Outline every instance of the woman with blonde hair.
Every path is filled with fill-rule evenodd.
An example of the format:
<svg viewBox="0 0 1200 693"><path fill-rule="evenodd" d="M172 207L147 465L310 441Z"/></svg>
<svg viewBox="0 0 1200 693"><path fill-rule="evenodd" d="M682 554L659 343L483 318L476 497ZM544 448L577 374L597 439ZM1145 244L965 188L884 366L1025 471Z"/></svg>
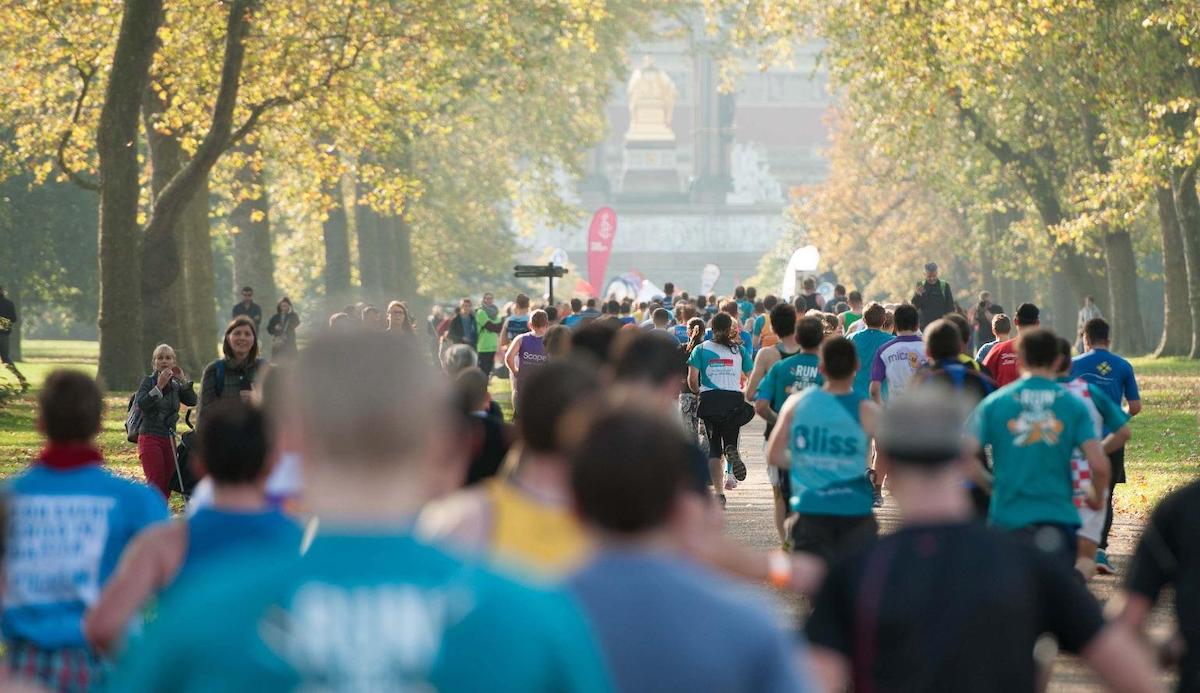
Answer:
<svg viewBox="0 0 1200 693"><path fill-rule="evenodd" d="M143 381L135 397L135 404L142 414L137 436L137 452L148 484L157 489L165 498L169 496L170 480L175 471L175 434L181 405L194 406L199 402L192 383L177 364L175 351L170 345L160 344L152 351L151 372Z"/></svg>

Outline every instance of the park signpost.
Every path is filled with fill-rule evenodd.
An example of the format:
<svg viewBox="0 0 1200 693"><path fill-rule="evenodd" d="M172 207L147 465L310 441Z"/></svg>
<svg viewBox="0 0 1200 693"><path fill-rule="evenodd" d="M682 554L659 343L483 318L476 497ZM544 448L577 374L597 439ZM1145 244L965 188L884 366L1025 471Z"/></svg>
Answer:
<svg viewBox="0 0 1200 693"><path fill-rule="evenodd" d="M548 304L554 305L553 283L555 278L562 278L568 271L566 268L556 265L553 261L544 265L520 265L514 266L514 277L521 278L528 278L543 277L548 279Z"/></svg>

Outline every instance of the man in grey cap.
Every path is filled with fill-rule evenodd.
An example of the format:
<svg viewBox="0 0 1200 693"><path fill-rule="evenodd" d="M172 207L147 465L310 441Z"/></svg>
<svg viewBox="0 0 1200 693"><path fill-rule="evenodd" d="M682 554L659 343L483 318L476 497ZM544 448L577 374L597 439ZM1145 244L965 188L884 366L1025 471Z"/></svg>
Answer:
<svg viewBox="0 0 1200 693"><path fill-rule="evenodd" d="M1055 634L1062 649L1077 654L1114 690L1155 690L1155 675L1150 660L1124 628L1106 625L1097 602L1068 569L1054 562L1039 545L1023 545L976 522L964 484L969 467L979 463L965 453L962 439L963 405L952 391L921 387L893 400L880 419L876 438L879 456L886 459L903 526L897 532L844 557L826 577L805 627L816 671L830 690L844 690L849 682L857 690L902 690L1034 691L1040 662L1035 661L1035 642L1045 631Z"/></svg>
<svg viewBox="0 0 1200 693"><path fill-rule="evenodd" d="M956 310L952 292L948 283L939 279L939 269L937 263L930 262L925 265L925 280L917 285L916 290L910 302L919 310L919 327L921 331L934 321Z"/></svg>

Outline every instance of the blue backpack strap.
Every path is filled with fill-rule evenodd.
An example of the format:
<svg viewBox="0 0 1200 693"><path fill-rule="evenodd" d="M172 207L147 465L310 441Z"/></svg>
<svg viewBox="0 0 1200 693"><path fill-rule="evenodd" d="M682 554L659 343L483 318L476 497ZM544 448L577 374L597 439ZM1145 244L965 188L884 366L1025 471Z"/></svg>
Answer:
<svg viewBox="0 0 1200 693"><path fill-rule="evenodd" d="M214 390L219 399L222 395L225 382L226 366L224 359L218 359L215 363L215 375Z"/></svg>
<svg viewBox="0 0 1200 693"><path fill-rule="evenodd" d="M959 367L949 367L945 369L950 378L953 388L957 391L962 390L966 376L966 368L960 364L955 364Z"/></svg>

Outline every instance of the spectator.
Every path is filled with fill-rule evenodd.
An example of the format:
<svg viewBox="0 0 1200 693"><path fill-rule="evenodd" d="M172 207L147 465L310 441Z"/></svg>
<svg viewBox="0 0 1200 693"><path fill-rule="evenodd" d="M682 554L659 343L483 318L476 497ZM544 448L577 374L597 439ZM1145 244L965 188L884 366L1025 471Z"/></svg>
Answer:
<svg viewBox="0 0 1200 693"><path fill-rule="evenodd" d="M256 377L262 364L259 354L260 348L254 323L247 317L243 316L231 321L225 331L222 348L223 356L207 366L202 374L199 416L202 424L205 416L204 409L212 403L224 398L240 398L244 401L251 401Z"/></svg>
<svg viewBox="0 0 1200 693"><path fill-rule="evenodd" d="M382 318L377 308L373 304L368 304L360 311L360 320L364 328L376 330L384 329ZM270 332L270 325L267 330Z"/></svg>
<svg viewBox="0 0 1200 693"><path fill-rule="evenodd" d="M300 323L300 318L294 311L293 306L289 298L283 297L277 305L277 312L270 320L268 324L268 332L272 337L272 361L280 362L294 357L296 350L296 330ZM369 306L362 311L364 327L375 328L378 323L378 313L373 307ZM368 322L366 317L369 311L373 311L375 316L372 322Z"/></svg>
<svg viewBox="0 0 1200 693"><path fill-rule="evenodd" d="M231 312L231 319L235 319L240 316L244 316L248 318L253 322L256 334L260 327L262 316L262 310L260 306L253 301L254 290L248 286L244 286L241 291L242 301L234 305ZM352 314L357 315L357 310Z"/></svg>
<svg viewBox="0 0 1200 693"><path fill-rule="evenodd" d="M23 393L29 389L29 384L25 377L17 368L10 354L10 337L19 319L18 313L15 304L6 296L4 287L0 286L0 361L17 379Z"/></svg>
<svg viewBox="0 0 1200 693"><path fill-rule="evenodd" d="M386 331L391 334L398 335L415 335L415 329L407 306L403 301L393 300L387 305L387 326Z"/></svg>
<svg viewBox="0 0 1200 693"><path fill-rule="evenodd" d="M476 351L466 344L455 344L443 351L442 362L443 369L450 377L456 377L466 369L479 367Z"/></svg>
<svg viewBox="0 0 1200 693"><path fill-rule="evenodd" d="M1104 318L1098 306L1096 306L1093 296L1089 295L1084 297L1084 303L1077 316L1077 325L1075 345L1077 353L1085 350L1084 332L1086 324L1093 319Z"/></svg>
<svg viewBox="0 0 1200 693"><path fill-rule="evenodd" d="M956 310L956 306L951 289L948 283L939 279L939 269L937 263L931 262L925 265L925 280L917 284L916 290L910 303L917 308L919 315L919 330L923 331L930 323Z"/></svg>
<svg viewBox="0 0 1200 693"><path fill-rule="evenodd" d="M143 381L136 394L134 404L142 414L137 434L137 446L138 456L148 484L158 490L165 499L169 499L171 475L179 473L175 437L180 405L195 406L199 403L193 384L178 365L174 349L166 344L160 344L152 351L152 371Z"/></svg>
<svg viewBox="0 0 1200 693"><path fill-rule="evenodd" d="M460 372L455 379L455 392L460 410L466 418L470 435L466 443L469 461L462 486L471 486L494 476L498 473L511 445L511 433L498 409L493 413L494 402L488 389L488 377L480 371L468 368Z"/></svg>

